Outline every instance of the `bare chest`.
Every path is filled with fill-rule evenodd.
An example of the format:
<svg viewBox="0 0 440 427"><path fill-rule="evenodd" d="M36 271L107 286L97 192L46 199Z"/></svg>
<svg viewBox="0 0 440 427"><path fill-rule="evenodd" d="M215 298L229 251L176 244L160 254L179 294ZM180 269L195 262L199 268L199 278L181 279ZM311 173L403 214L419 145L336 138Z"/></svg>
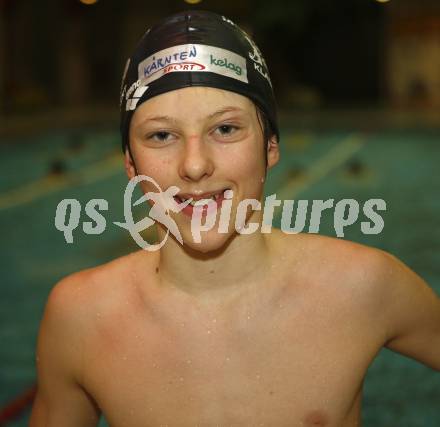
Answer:
<svg viewBox="0 0 440 427"><path fill-rule="evenodd" d="M87 358L86 387L103 411L112 427L130 426L185 426L277 426L281 427L310 426L360 426L359 416L362 384L366 370L380 347L374 328L370 328L362 314L351 312L348 305L330 308L305 303L293 310L288 306L277 305L258 314L243 312L237 317L222 318L221 313L192 316L177 315L164 321L145 324L144 319L135 316L128 319L120 318L97 328L93 346Z"/></svg>

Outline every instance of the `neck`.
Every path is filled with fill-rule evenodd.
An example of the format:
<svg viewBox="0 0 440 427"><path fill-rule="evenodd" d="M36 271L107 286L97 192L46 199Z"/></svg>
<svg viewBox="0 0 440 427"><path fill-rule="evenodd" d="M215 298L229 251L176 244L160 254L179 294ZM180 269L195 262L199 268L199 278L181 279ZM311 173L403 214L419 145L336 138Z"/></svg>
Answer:
<svg viewBox="0 0 440 427"><path fill-rule="evenodd" d="M250 285L254 285L263 281L270 269L269 246L267 236L260 233L255 233L248 235L236 234L220 249L206 253L202 253L187 247L183 247L173 239L169 239L161 250L159 266L161 273L161 282L163 286L171 286L189 294L206 297L210 299L226 295L231 295L239 293Z"/></svg>

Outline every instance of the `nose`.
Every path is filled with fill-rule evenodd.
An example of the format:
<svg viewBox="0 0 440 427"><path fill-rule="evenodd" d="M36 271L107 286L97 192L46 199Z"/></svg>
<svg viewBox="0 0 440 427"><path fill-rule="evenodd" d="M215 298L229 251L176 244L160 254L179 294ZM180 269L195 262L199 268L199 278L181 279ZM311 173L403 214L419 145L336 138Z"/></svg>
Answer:
<svg viewBox="0 0 440 427"><path fill-rule="evenodd" d="M212 175L214 168L214 164L209 148L203 140L202 136L191 136L185 139L179 170L180 176L187 181L199 181L206 177Z"/></svg>

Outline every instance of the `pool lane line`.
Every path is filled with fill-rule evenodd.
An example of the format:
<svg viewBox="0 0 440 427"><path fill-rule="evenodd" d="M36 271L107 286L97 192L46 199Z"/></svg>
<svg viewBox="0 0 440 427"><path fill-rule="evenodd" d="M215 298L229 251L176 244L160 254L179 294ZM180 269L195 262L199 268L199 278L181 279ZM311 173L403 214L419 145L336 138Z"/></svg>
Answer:
<svg viewBox="0 0 440 427"><path fill-rule="evenodd" d="M121 154L114 154L103 160L94 163L80 170L67 173L60 175L49 175L18 187L12 189L0 194L0 210L7 209L23 205L34 201L61 190L78 185L86 185L98 181L103 178L123 171L123 162Z"/></svg>
<svg viewBox="0 0 440 427"><path fill-rule="evenodd" d="M292 178L280 190L276 192L277 199L282 201L287 200L292 200L302 192L309 188L341 165L362 148L366 140L365 136L355 133L348 136L328 150L328 152L308 166L304 175ZM280 219L282 213L279 209L274 216L276 220Z"/></svg>

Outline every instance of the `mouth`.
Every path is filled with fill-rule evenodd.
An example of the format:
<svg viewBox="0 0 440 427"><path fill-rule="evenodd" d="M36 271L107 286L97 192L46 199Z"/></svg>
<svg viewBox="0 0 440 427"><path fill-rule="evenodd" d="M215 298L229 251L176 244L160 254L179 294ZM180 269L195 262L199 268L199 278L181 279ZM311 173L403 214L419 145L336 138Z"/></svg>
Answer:
<svg viewBox="0 0 440 427"><path fill-rule="evenodd" d="M181 193L175 196L176 201L180 203L184 202L191 199L190 203L192 206L205 204L212 200L217 201L224 196L225 191L229 190L229 188L224 189L212 192L199 194Z"/></svg>
<svg viewBox="0 0 440 427"><path fill-rule="evenodd" d="M180 211L188 216L192 216L195 209L201 210L202 215L206 215L208 213L210 202L215 201L217 209L221 208L221 204L225 198L225 192L229 190L229 188L226 188L216 191L199 194L181 193L175 196L174 197L177 203L179 204L190 200L188 205Z"/></svg>

